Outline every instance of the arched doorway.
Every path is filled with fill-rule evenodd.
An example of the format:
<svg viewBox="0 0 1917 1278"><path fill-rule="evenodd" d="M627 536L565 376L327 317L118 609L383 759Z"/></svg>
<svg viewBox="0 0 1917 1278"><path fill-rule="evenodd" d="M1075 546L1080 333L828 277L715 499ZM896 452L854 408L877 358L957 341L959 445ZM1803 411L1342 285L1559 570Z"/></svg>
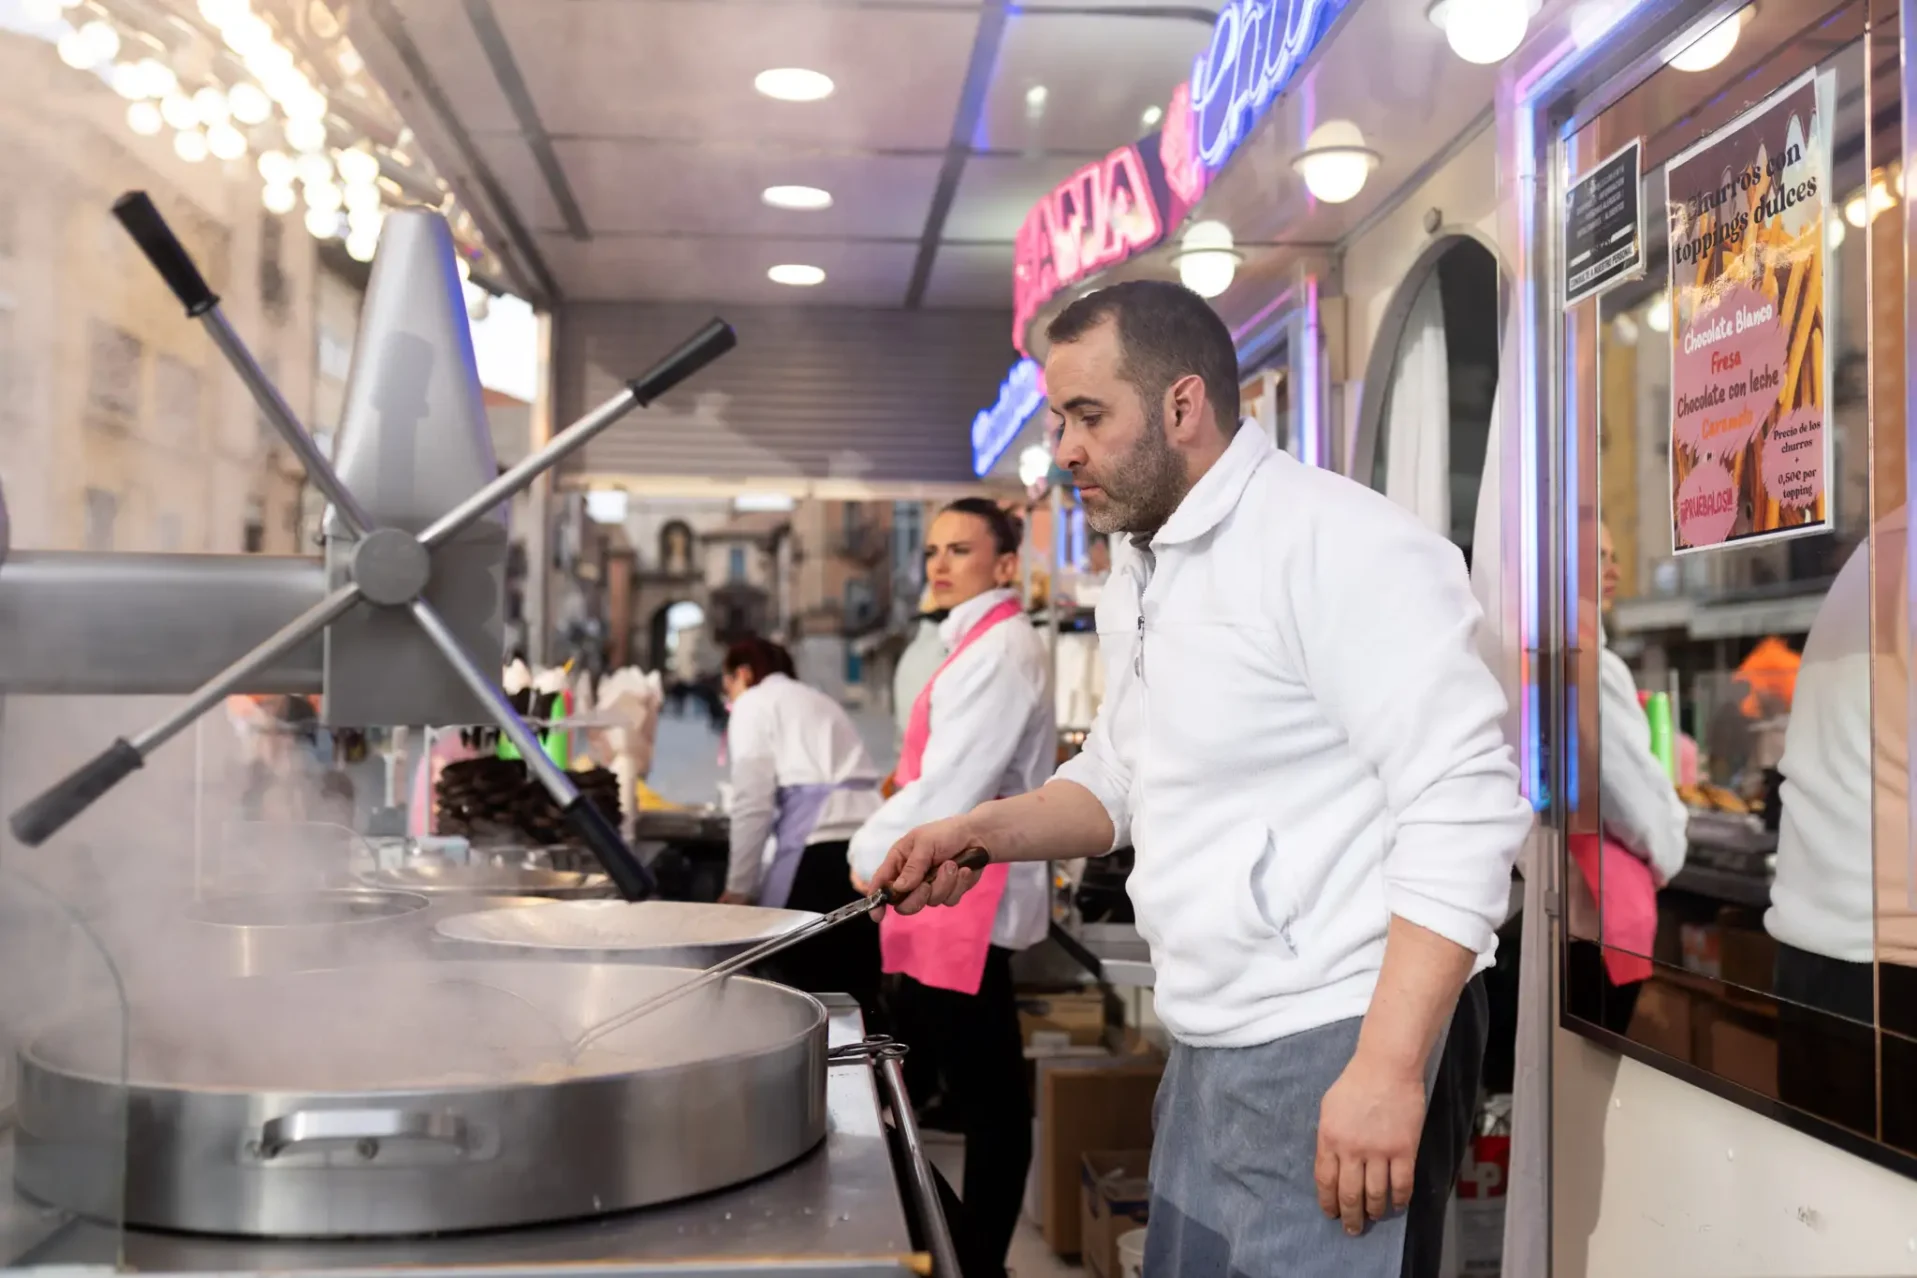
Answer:
<svg viewBox="0 0 1917 1278"><path fill-rule="evenodd" d="M667 682L689 681L697 677L705 638L707 618L705 609L698 603L690 600L676 600L656 608L651 618L649 640L652 668L660 672Z"/></svg>
<svg viewBox="0 0 1917 1278"><path fill-rule="evenodd" d="M1495 254L1473 235L1460 233L1437 238L1412 267L1391 301L1368 364L1353 474L1406 507L1458 545L1470 563L1477 507L1497 392L1505 278Z"/></svg>

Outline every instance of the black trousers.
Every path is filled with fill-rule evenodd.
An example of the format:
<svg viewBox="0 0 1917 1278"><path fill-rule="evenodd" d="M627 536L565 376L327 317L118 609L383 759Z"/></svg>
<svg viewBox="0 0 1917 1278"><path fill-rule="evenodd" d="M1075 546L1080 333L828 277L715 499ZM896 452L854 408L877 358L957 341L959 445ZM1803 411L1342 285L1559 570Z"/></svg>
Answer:
<svg viewBox="0 0 1917 1278"><path fill-rule="evenodd" d="M923 1046L936 1058L965 1147L961 1199L978 1254L1003 1263L1017 1224L1032 1154L1032 1110L1008 951L994 946L989 952L979 993L970 996L927 986L906 978L898 990L900 1035L914 1051Z"/></svg>
<svg viewBox="0 0 1917 1278"><path fill-rule="evenodd" d="M1874 1031L1876 976L1874 964L1841 961L1780 943L1775 963L1774 990L1778 1000L1779 1100L1850 1129L1875 1135L1877 1127L1877 1037Z"/></svg>
<svg viewBox="0 0 1917 1278"><path fill-rule="evenodd" d="M865 1016L868 1033L882 1032L878 993L881 963L878 923L869 917L854 919L776 956L767 966L767 975L785 984L814 994L833 993L848 994L858 1001ZM786 907L826 914L859 898L850 884L847 842L827 842L810 845L800 858Z"/></svg>
<svg viewBox="0 0 1917 1278"><path fill-rule="evenodd" d="M1472 1138L1490 1023L1489 1000L1485 978L1481 974L1467 983L1451 1021L1433 1085L1414 1169L1413 1193L1407 1214L1402 1278L1436 1278L1440 1275L1447 1209Z"/></svg>

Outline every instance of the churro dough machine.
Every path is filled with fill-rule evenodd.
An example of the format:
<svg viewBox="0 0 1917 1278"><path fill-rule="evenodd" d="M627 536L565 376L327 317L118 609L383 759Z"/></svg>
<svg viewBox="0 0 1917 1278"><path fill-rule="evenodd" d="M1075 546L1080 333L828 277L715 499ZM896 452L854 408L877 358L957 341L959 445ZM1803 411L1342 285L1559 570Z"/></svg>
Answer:
<svg viewBox="0 0 1917 1278"><path fill-rule="evenodd" d="M584 1060L566 1056L571 1033L690 972L642 965L433 956L425 958L208 979L113 981L123 1001L95 1000L12 1030L0 1124L0 1235L9 1265L126 1268L178 1273L539 1273L544 1272L893 1274L959 1271L936 1184L906 1102L896 1046L866 1036L857 1006L746 978L730 980ZM323 724L349 727L493 724L508 738L627 902L654 893L652 872L549 758L500 689L507 500L600 432L732 349L734 331L716 318L519 464L501 473L493 459L450 231L437 212L409 209L386 218L362 313L335 456L329 460L261 368L150 198L137 191L113 210L194 321L202 325L328 504L320 558L9 552L4 500L0 514L0 694L171 694L179 703L144 730L121 738L10 814L9 831L26 848L44 845L230 693L319 694Z"/></svg>

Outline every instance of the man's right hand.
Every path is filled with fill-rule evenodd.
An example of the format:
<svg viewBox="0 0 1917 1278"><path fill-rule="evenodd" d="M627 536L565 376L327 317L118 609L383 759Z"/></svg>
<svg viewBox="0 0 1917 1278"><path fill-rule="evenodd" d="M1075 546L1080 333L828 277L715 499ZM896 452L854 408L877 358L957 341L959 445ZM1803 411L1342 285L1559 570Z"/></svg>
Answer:
<svg viewBox="0 0 1917 1278"><path fill-rule="evenodd" d="M889 889L895 898L891 907L908 916L930 905L954 905L979 879L978 871L955 869L950 863L959 855L981 844L975 824L967 817L955 817L925 825L908 833L893 846L871 881L872 890Z"/></svg>

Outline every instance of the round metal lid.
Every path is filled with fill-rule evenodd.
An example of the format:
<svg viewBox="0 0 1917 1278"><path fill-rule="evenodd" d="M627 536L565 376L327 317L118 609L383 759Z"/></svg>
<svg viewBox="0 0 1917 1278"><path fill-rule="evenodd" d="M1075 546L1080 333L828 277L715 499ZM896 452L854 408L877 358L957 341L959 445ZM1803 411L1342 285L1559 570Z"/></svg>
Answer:
<svg viewBox="0 0 1917 1278"><path fill-rule="evenodd" d="M742 949L787 933L819 917L806 911L657 900L631 903L614 900L564 902L544 907L489 909L442 919L435 929L442 938L465 943L543 950L604 953L657 950L674 952L715 947Z"/></svg>

